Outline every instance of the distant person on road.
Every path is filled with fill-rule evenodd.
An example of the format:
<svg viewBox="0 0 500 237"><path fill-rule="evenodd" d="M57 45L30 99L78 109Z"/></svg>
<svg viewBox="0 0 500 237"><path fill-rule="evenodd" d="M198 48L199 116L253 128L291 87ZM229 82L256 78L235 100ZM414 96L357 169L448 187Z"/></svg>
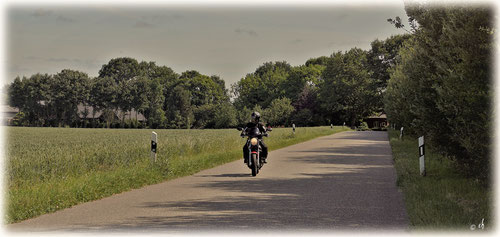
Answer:
<svg viewBox="0 0 500 237"><path fill-rule="evenodd" d="M251 116L251 120L248 124L247 122L245 129L248 128L258 127L258 128L262 134L266 134L266 129L264 125L260 122L260 118L261 116L259 112L253 112ZM262 139L260 139L260 143L262 150L262 159L263 163L267 163L266 159L267 159L268 152L268 148L266 144L264 143ZM248 162L249 156L249 151L246 143L243 147L244 161L246 163Z"/></svg>

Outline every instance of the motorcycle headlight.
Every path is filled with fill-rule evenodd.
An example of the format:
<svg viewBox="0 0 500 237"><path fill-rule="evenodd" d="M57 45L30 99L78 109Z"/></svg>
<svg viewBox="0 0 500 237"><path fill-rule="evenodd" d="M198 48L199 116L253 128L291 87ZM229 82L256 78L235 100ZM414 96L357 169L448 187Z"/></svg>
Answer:
<svg viewBox="0 0 500 237"><path fill-rule="evenodd" d="M252 138L250 142L251 142L251 145L255 145L253 146L257 145L258 141L257 138Z"/></svg>

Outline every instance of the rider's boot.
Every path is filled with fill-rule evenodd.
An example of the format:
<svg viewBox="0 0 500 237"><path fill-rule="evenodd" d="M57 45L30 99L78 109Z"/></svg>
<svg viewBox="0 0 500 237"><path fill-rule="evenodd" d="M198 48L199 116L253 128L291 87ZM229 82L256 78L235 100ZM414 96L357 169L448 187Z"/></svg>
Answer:
<svg viewBox="0 0 500 237"><path fill-rule="evenodd" d="M262 157L262 163L267 163L267 157Z"/></svg>

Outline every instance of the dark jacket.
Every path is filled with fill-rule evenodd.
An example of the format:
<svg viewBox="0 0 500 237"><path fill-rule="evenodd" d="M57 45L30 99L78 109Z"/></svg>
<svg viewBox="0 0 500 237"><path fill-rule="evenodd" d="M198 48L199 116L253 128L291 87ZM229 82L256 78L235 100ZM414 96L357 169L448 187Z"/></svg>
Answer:
<svg viewBox="0 0 500 237"><path fill-rule="evenodd" d="M262 134L265 134L266 133L266 129L264 125L262 124L264 123L258 122L257 124L252 122L248 122L250 123L247 123L245 128L250 128L255 127L257 126Z"/></svg>

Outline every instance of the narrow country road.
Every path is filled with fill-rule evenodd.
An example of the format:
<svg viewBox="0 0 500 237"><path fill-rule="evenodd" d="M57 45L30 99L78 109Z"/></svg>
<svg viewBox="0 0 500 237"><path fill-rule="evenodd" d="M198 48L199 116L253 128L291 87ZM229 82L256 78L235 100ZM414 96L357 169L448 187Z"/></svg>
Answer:
<svg viewBox="0 0 500 237"><path fill-rule="evenodd" d="M351 230L390 230L405 231L408 227L408 220L402 195L396 186L396 176L392 161L391 151L386 132L342 132L270 152L269 162L256 177L250 177L250 170L240 160L200 172L194 175L138 189L80 205L19 223L6 226L9 231L76 231L80 232L95 231L171 231L177 232L203 230L231 231L286 230L320 231Z"/></svg>

